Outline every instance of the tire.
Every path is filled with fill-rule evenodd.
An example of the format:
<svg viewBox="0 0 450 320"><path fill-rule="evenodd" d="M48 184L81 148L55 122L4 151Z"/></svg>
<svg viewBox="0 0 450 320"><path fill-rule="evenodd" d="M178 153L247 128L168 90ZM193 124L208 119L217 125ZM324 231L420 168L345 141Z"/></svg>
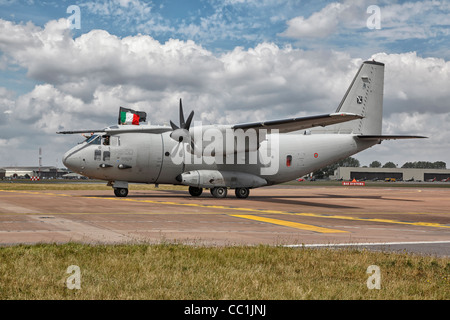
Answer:
<svg viewBox="0 0 450 320"><path fill-rule="evenodd" d="M215 188L211 189L211 194L216 198L225 198L227 195L227 188L225 187L213 187Z"/></svg>
<svg viewBox="0 0 450 320"><path fill-rule="evenodd" d="M202 194L203 189L202 188L194 187L190 186L189 188L189 192L191 196L198 197Z"/></svg>
<svg viewBox="0 0 450 320"><path fill-rule="evenodd" d="M246 187L242 188L236 188L235 191L236 197L239 198L244 199L248 197L249 195L249 188L245 188Z"/></svg>
<svg viewBox="0 0 450 320"><path fill-rule="evenodd" d="M126 197L128 194L128 189L126 188L114 188L114 193L116 196L117 197Z"/></svg>

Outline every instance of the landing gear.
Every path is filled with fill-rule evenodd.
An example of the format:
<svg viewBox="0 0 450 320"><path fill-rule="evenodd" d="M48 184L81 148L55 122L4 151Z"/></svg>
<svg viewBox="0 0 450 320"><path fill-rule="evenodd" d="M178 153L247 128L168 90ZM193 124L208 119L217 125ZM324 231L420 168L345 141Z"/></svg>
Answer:
<svg viewBox="0 0 450 320"><path fill-rule="evenodd" d="M189 192L191 196L198 197L202 194L203 189L202 188L194 187L190 186L189 188Z"/></svg>
<svg viewBox="0 0 450 320"><path fill-rule="evenodd" d="M248 197L249 195L249 188L248 188L242 187L244 188L236 188L235 191L236 197L239 198L243 199Z"/></svg>
<svg viewBox="0 0 450 320"><path fill-rule="evenodd" d="M108 181L107 186L112 186L114 190L114 195L115 193L116 197L126 197L128 194L128 182L126 181Z"/></svg>
<svg viewBox="0 0 450 320"><path fill-rule="evenodd" d="M114 193L116 196L117 197L126 197L128 194L128 189L126 188L114 188Z"/></svg>
<svg viewBox="0 0 450 320"><path fill-rule="evenodd" d="M214 198L225 198L227 195L227 191L228 191L227 187L214 187L209 190ZM235 189L235 193L237 198L243 199L248 198L250 192L250 188L244 187L240 187ZM202 188L189 186L189 191L190 195L194 197L198 197L202 194L203 190Z"/></svg>
<svg viewBox="0 0 450 320"><path fill-rule="evenodd" d="M225 187L215 187L211 189L210 190L211 194L216 198L225 198L227 195L227 188Z"/></svg>

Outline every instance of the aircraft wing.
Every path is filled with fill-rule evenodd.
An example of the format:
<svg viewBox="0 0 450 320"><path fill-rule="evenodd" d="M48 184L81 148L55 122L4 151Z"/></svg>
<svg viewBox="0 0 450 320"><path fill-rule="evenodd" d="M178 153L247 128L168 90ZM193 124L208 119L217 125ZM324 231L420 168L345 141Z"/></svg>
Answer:
<svg viewBox="0 0 450 320"><path fill-rule="evenodd" d="M147 133L152 133L157 134L173 130L169 127L165 126L147 126L143 125L139 126L131 125L114 125L103 129L87 130L63 131L55 132L58 134L68 134L91 133L105 133L109 134L126 133L132 132Z"/></svg>
<svg viewBox="0 0 450 320"><path fill-rule="evenodd" d="M105 132L105 129L96 129L94 130L81 130L67 131L63 131L55 132L58 134L73 134L88 133L92 133Z"/></svg>
<svg viewBox="0 0 450 320"><path fill-rule="evenodd" d="M363 116L352 113L341 112L343 113L335 113L313 116L294 118L248 123L233 125L232 128L235 129L251 129L249 128L258 129L278 129L280 133L284 133L289 132L311 128L319 126L326 126L349 121L363 118Z"/></svg>
<svg viewBox="0 0 450 320"><path fill-rule="evenodd" d="M166 132L167 132L174 130L170 127L164 126L159 126L155 125L149 126L139 125L141 126L133 125L121 125L119 126L113 126L106 128L105 132L110 134L123 133L143 133L160 134Z"/></svg>

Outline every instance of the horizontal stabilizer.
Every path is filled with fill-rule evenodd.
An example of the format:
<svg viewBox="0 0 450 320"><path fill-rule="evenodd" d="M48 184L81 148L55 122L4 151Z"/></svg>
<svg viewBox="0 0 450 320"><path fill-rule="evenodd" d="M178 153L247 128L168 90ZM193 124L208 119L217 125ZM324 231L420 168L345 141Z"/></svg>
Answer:
<svg viewBox="0 0 450 320"><path fill-rule="evenodd" d="M424 136L420 136L392 135L359 135L357 136L359 139L366 140L374 141L381 140L390 140L409 139L416 139L429 138Z"/></svg>
<svg viewBox="0 0 450 320"><path fill-rule="evenodd" d="M322 115L293 118L266 121L250 123L238 124L231 127L234 129L278 129L280 133L283 133L301 130L321 126L326 126L330 125L349 121L363 118L363 116L352 113L341 112L339 113L335 113Z"/></svg>

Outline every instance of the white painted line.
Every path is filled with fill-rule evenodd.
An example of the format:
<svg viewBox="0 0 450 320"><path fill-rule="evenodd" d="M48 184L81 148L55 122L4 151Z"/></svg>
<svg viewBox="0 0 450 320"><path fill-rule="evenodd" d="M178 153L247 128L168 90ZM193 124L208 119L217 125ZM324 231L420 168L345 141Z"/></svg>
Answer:
<svg viewBox="0 0 450 320"><path fill-rule="evenodd" d="M295 248L300 247L333 247L354 246L378 246L399 245L405 245L426 244L450 244L450 241L418 241L416 242L394 242L372 243L348 243L326 244L309 244L287 245L283 246L286 247Z"/></svg>

